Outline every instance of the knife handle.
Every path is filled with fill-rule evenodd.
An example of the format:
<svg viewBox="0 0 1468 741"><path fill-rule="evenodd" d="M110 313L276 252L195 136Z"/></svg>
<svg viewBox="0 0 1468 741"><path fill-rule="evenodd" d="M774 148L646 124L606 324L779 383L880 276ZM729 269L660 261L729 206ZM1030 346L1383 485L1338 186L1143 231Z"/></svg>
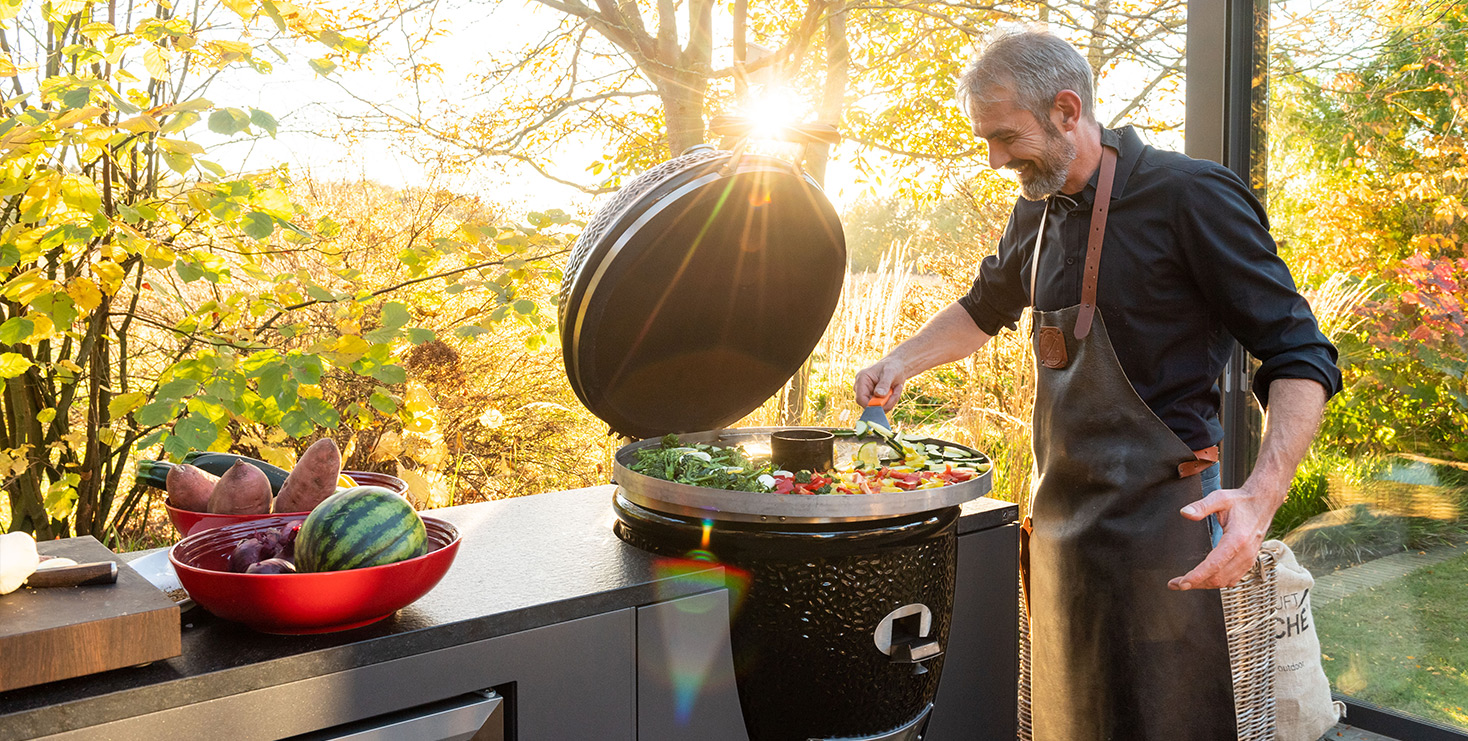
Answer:
<svg viewBox="0 0 1468 741"><path fill-rule="evenodd" d="M51 587L63 587L111 584L116 582L118 569L115 561L104 561L38 570L29 577L26 584L32 588Z"/></svg>

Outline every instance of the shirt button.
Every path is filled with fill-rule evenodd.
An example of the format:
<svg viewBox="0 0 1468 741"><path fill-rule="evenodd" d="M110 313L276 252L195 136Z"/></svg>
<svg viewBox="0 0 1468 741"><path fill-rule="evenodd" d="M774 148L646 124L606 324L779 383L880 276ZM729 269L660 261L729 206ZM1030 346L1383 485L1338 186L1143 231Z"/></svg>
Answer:
<svg viewBox="0 0 1468 741"><path fill-rule="evenodd" d="M1070 257L1066 258L1066 264L1068 265L1072 265L1075 263L1075 259L1073 257Z"/></svg>

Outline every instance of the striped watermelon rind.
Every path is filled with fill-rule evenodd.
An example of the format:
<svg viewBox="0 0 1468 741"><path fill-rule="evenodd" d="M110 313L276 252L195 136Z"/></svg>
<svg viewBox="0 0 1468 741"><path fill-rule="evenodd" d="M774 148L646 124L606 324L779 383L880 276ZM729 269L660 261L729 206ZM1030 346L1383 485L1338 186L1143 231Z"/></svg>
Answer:
<svg viewBox="0 0 1468 741"><path fill-rule="evenodd" d="M358 486L337 492L317 505L301 526L295 545L296 567L303 572L335 571L384 565L423 555L427 550L426 530L422 519L405 498L390 490L375 486Z"/></svg>

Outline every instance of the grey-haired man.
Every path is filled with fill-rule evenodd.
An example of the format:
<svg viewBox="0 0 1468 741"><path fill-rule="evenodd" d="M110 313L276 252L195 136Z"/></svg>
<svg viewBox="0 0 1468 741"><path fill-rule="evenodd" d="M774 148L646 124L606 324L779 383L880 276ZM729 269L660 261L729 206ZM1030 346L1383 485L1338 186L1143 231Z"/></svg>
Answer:
<svg viewBox="0 0 1468 741"><path fill-rule="evenodd" d="M1036 740L1236 739L1231 680L1219 588L1236 583L1248 570L1317 428L1326 399L1341 388L1335 353L1275 251L1263 207L1226 167L1146 146L1131 128L1105 129L1094 118L1090 67L1073 46L1042 31L1003 35L987 47L960 79L958 97L988 149L990 167L1014 170L1022 188L996 253L984 261L969 294L936 314L918 333L855 377L857 403L901 388L915 374L974 353L999 331L1031 311L1037 378L1033 433L1035 476L1022 560L1032 639L1032 721ZM1237 489L1218 489L1219 376L1236 340L1262 362L1253 391L1267 409L1259 459L1249 478Z"/></svg>

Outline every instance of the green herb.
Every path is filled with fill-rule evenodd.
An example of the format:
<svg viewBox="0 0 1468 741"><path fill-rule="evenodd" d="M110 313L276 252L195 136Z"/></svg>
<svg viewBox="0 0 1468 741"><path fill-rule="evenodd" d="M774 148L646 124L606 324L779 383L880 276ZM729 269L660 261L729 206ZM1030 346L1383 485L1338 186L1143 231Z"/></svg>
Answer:
<svg viewBox="0 0 1468 741"><path fill-rule="evenodd" d="M706 487L740 491L768 491L767 487L759 482L759 476L769 474L773 470L769 464L758 464L750 461L739 448L713 446L704 444L683 444L676 435L663 436L660 446L637 450L637 461L629 466L630 470L645 475L674 482Z"/></svg>

